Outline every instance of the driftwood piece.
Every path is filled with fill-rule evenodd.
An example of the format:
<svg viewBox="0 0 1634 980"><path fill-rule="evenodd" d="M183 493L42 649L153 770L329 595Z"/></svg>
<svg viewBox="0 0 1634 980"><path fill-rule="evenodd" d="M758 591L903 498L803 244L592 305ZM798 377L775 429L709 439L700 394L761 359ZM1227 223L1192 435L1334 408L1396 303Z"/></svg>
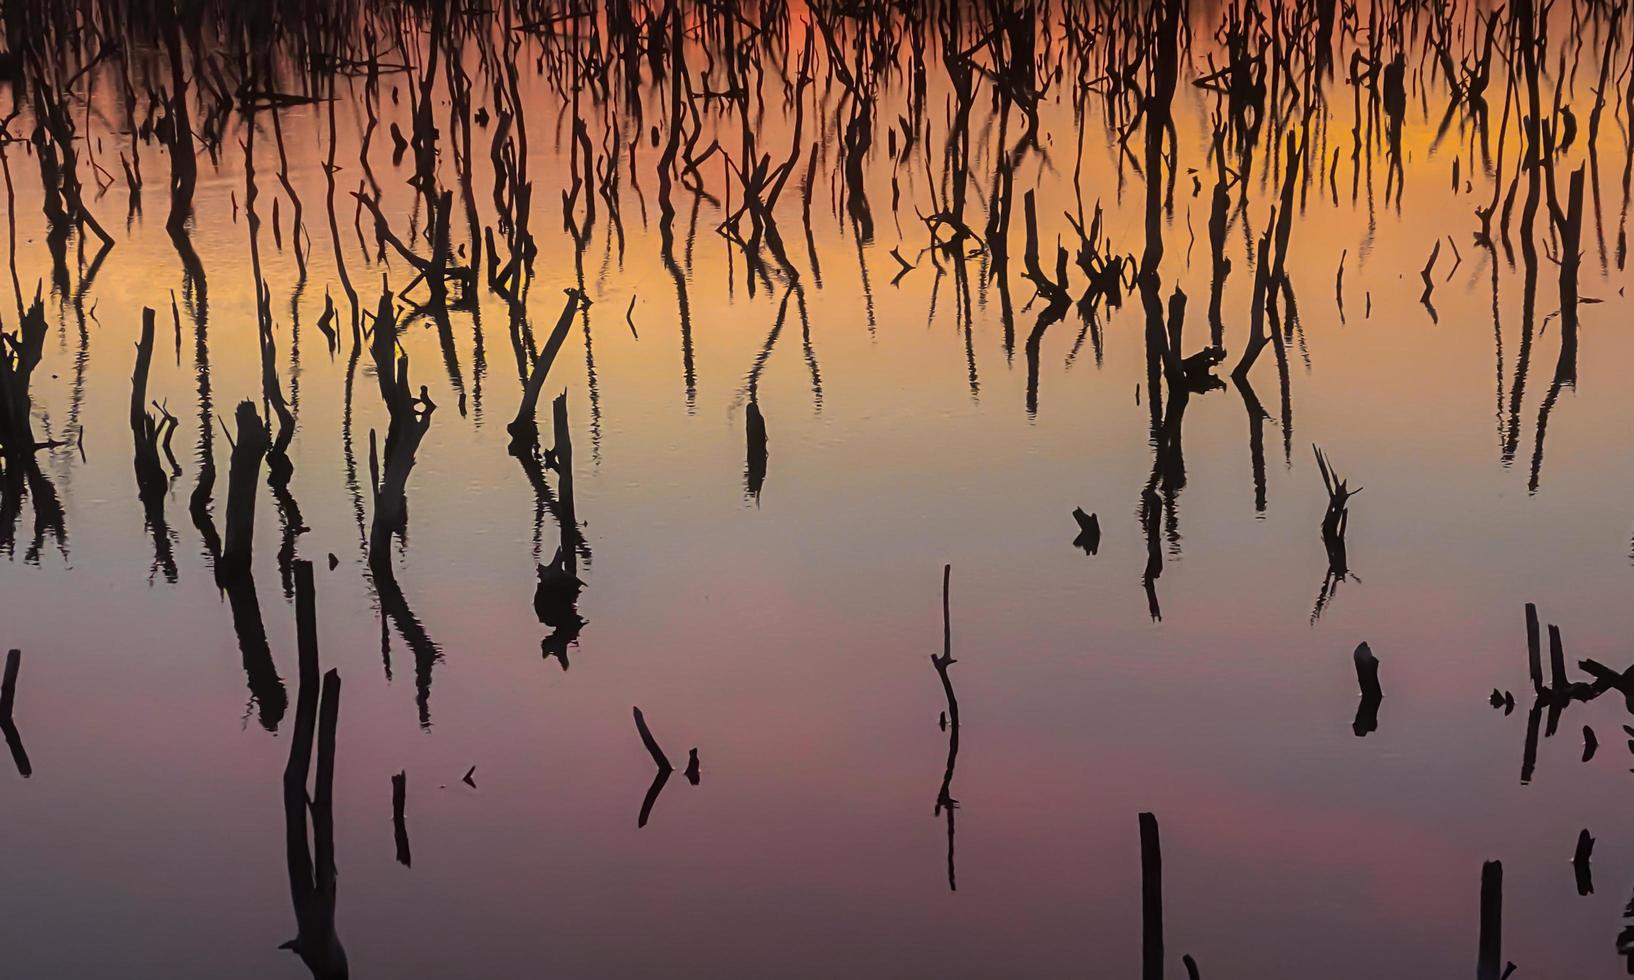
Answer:
<svg viewBox="0 0 1634 980"><path fill-rule="evenodd" d="M656 774L644 798L638 818L638 828L645 827L647 823L656 800L673 772L672 766L652 735L639 708L635 706L633 713L636 726L643 743L656 764Z"/></svg>
<svg viewBox="0 0 1634 980"><path fill-rule="evenodd" d="M411 854L405 820L406 786L406 771L401 771L391 777L394 836L396 856L396 860L405 867L411 867Z"/></svg>
<svg viewBox="0 0 1634 980"><path fill-rule="evenodd" d="M669 770L673 767L652 735L646 723L639 707L634 707L633 712L635 724L644 746L652 757L657 767L661 770Z"/></svg>
<svg viewBox="0 0 1634 980"><path fill-rule="evenodd" d="M1097 554L1101 536L1101 531L1098 519L1098 514L1087 514L1080 508L1075 508L1072 514L1079 527L1079 533L1073 542L1073 546L1082 550L1089 555Z"/></svg>
<svg viewBox="0 0 1634 980"><path fill-rule="evenodd" d="M1590 863L1595 840L1585 827L1578 836L1572 862L1577 892L1581 897L1593 894L1592 868Z"/></svg>
<svg viewBox="0 0 1634 980"><path fill-rule="evenodd" d="M1364 641L1355 649L1353 658L1361 695L1353 725L1353 732L1358 737L1363 737L1377 729L1377 712L1382 700L1382 690L1378 678L1379 660Z"/></svg>

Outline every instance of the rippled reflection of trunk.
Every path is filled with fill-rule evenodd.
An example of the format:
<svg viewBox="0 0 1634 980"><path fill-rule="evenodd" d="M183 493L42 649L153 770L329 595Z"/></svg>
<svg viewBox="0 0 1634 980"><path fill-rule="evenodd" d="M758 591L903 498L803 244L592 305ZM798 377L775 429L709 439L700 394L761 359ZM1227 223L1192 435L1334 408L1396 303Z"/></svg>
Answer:
<svg viewBox="0 0 1634 980"><path fill-rule="evenodd" d="M1570 179L1567 210L1562 211L1556 199L1552 166L1549 171L1550 206L1560 239L1559 290L1561 303L1560 318L1560 346L1556 368L1549 390L1540 407L1528 490L1535 493L1539 487L1544 448L1544 440L1549 418L1562 390L1567 387L1575 387L1577 375L1578 335L1578 275L1581 257L1579 252L1583 214L1584 170L1580 167Z"/></svg>
<svg viewBox="0 0 1634 980"><path fill-rule="evenodd" d="M378 450L375 433L371 430L370 462L374 493L374 511L369 542L369 558L372 569L388 566L391 538L405 533L407 524L406 487L419 445L429 427L431 416L436 407L422 387L418 398L411 394L408 375L409 361L406 353L399 353L397 328L390 292L383 294L377 310L371 348L381 395L388 412L389 420L382 457Z"/></svg>
<svg viewBox="0 0 1634 980"><path fill-rule="evenodd" d="M221 575L227 578L248 574L252 558L257 488L261 465L271 444L267 429L257 413L254 404L246 400L239 403L235 413L238 436L232 447L229 468L224 541L218 568Z"/></svg>
<svg viewBox="0 0 1634 980"><path fill-rule="evenodd" d="M251 401L243 401L236 407L237 439L232 446L228 477L225 544L218 554L214 528L207 512L195 510L195 519L206 532L206 544L216 568L216 581L228 600L252 702L256 705L260 724L269 731L275 731L285 712L288 698L271 656L252 570L254 516L261 464L271 440Z"/></svg>
<svg viewBox="0 0 1634 980"><path fill-rule="evenodd" d="M259 723L269 732L276 731L287 709L287 693L273 660L265 629L253 575L247 571L224 577L219 583L227 599L252 702L255 706Z"/></svg>
<svg viewBox="0 0 1634 980"><path fill-rule="evenodd" d="M134 448L134 465L139 497L143 506L147 528L152 535L154 548L154 567L162 572L167 581L176 582L177 574L170 531L165 519L164 504L170 483L160 459L160 446L166 446L176 423L175 418L161 408L157 419L147 411L147 384L154 342L155 310L145 307L133 374L129 419Z"/></svg>
<svg viewBox="0 0 1634 980"><path fill-rule="evenodd" d="M1070 307L1070 297L1066 289L1068 256L1065 248L1057 247L1053 279L1045 272L1039 258L1039 239L1034 192L1030 190L1024 194L1024 211L1026 234L1024 257L1025 273L1048 303L1041 311L1025 343L1027 368L1026 407L1029 416L1037 415L1041 341L1049 327L1061 321Z"/></svg>
<svg viewBox="0 0 1634 980"><path fill-rule="evenodd" d="M202 264L188 237L187 226L192 214L192 201L197 179L197 168L188 97L187 75L183 62L183 50L176 3L162 2L157 5L167 55L170 78L170 101L168 107L171 124L168 145L170 152L170 209L166 226L185 268L194 279L203 280Z"/></svg>
<svg viewBox="0 0 1634 980"><path fill-rule="evenodd" d="M277 359L270 289L263 280L259 243L260 220L256 205L259 194L254 163L255 119L251 114L244 159L246 224L248 228L252 270L256 286L256 309L262 398L269 411L269 422L276 420L276 431L267 448L268 484L274 495L281 531L281 544L277 554L280 574L286 596L291 594L291 570L296 536L305 530L299 506L289 488L294 466L287 453L295 433L295 416L284 395L277 371ZM271 109L281 160L283 156L281 126L277 123L278 107ZM304 250L297 244L304 282ZM274 222L276 231L277 210L275 198Z"/></svg>
<svg viewBox="0 0 1634 980"><path fill-rule="evenodd" d="M398 332L391 292L384 292L378 305L370 347L381 395L389 414L388 428L382 451L373 429L370 433L370 479L374 509L368 544L368 562L383 615L394 624L414 655L418 711L421 726L429 726L429 702L432 668L441 654L413 612L396 579L391 556L392 540L407 533L406 487L420 442L427 432L435 407L423 385L417 397L410 393L408 356L399 349Z"/></svg>
<svg viewBox="0 0 1634 980"><path fill-rule="evenodd" d="M785 291L772 327L752 364L744 389L748 399L745 411L746 453L745 476L745 493L749 498L758 501L767 474L768 452L766 423L758 401L759 380L785 324L790 297L796 294L796 287L792 283Z"/></svg>
<svg viewBox="0 0 1634 980"><path fill-rule="evenodd" d="M1536 330L1536 301L1538 258L1534 239L1528 236L1521 240L1522 268L1521 332L1516 357L1515 372L1509 391L1509 411L1506 435L1500 457L1505 466L1511 464L1516 457L1520 436L1520 414L1530 370L1532 349Z"/></svg>
<svg viewBox="0 0 1634 980"><path fill-rule="evenodd" d="M541 641L542 657L558 659L564 670L568 668L567 650L577 639L585 623L577 610L577 601L585 585L578 577L578 558L590 555L577 520L573 476L573 452L568 413L567 396L565 392L553 401L554 446L542 459L532 451L517 456L535 489L538 508L553 511L560 531L560 544L550 564L538 564L534 608L539 621L553 631ZM559 493L553 494L545 480L543 470L547 466L557 472Z"/></svg>
<svg viewBox="0 0 1634 980"><path fill-rule="evenodd" d="M18 329L0 336L0 468L0 552L12 554L24 496L31 499L35 520L32 538L25 552L25 562L38 563L47 538L53 539L66 557L65 514L56 490L36 459L37 451L61 445L57 440L38 440L33 432L31 387L33 372L40 362L47 328L40 297L37 293L30 307L20 313Z"/></svg>

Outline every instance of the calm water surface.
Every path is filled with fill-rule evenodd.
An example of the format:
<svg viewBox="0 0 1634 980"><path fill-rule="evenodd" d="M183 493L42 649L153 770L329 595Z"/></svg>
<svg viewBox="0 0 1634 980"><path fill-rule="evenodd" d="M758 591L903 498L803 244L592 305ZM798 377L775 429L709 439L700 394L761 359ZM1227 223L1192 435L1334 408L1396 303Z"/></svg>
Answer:
<svg viewBox="0 0 1634 980"><path fill-rule="evenodd" d="M1089 324L1074 309L1039 336L1032 383L1027 340L1046 305L1024 274L1023 192L1034 191L1045 273L1099 201L1108 252L1140 258L1147 243L1144 131L1133 96L1079 95L1059 4L1037 17L1051 39L1036 147L1013 105L1002 137L990 79L979 87L970 124L968 223L983 232L1000 159L1012 161L1009 331L987 236L933 257L924 215L946 206L952 85L932 39L919 141L892 154L913 102L910 38L880 76L864 179L874 230L862 241L843 173L847 104L819 37L790 184L775 209L794 276L762 250L762 273L717 228L743 194L720 151L698 165L703 194L677 182L670 271L656 196L671 90L642 63L639 121L621 89L572 92L569 35L503 31L495 11L470 13L462 51L474 105L495 114L496 57L516 63L537 254L519 320L481 272L443 334L400 300L410 385L437 403L408 481L408 530L389 545L400 600L386 601L368 561L369 437L389 424L367 345L355 361L322 164L334 153L339 254L368 312L382 287L426 299L351 193L377 194L395 234L429 255L413 150L394 163L390 126L411 134L420 72L324 77L335 99L280 109L287 191L269 109L231 111L216 155L201 146L189 235L206 280L189 278L167 229L169 151L129 128L121 89L170 84L163 47L136 44L67 85L87 206L116 241L93 271L98 239L77 229L66 242L66 289L54 287L32 101L9 91L7 223L24 304L42 281L47 333L31 396L39 473L61 500L60 529L21 496L0 564L0 646L22 650L14 712L33 775L0 772L0 937L8 977L298 977L283 780L298 711L293 558L313 562L322 668L342 677L333 776L334 927L353 974L386 977L1135 976L1142 959L1140 812L1159 819L1168 976L1191 954L1206 978L1468 976L1476 968L1482 862L1503 864L1503 955L1526 977L1615 977L1634 868L1626 710L1616 693L1567 708L1523 780L1528 708L1525 603L1561 630L1567 660L1630 664L1634 456L1626 268L1629 24L1578 6L1550 18L1542 94L1574 112L1578 137L1555 161L1560 188L1590 158L1585 135L1605 46L1613 80L1586 182L1576 380L1551 394L1563 332L1547 201L1540 206L1535 311L1526 317L1521 184L1507 247L1479 244L1477 210L1509 191L1521 138L1504 55L1513 15L1502 10L1485 140L1436 67L1429 13L1341 12L1332 77L1253 137L1250 175L1231 190L1221 302L1227 378L1249 333L1257 243L1277 202L1289 131L1309 147L1285 259L1297 320L1248 380L1192 395L1183 409L1182 472L1156 481L1146 318L1136 289ZM247 678L243 628L187 507L199 477L201 426L216 416L214 527L224 520L232 406L264 397L247 195L252 182L272 325L271 367L294 418L288 507L258 478L251 588L277 678ZM1182 354L1207 347L1215 94L1191 84L1226 58L1213 30L1235 7L1195 3L1174 99L1173 206L1160 209L1162 295L1188 294ZM569 287L589 296L543 386L541 443L553 445L549 399L567 393L583 628L549 658L533 592L563 533L507 443L522 384L518 348L545 342ZM160 529L139 500L127 417L143 306L159 311L147 396L179 417ZM774 32L751 128L776 167L796 144L782 78L795 76L808 13L744 10ZM1387 188L1389 119L1347 75L1370 39L1407 54L1398 187ZM575 110L598 174L616 167L619 228L604 197L578 249L561 204L573 183ZM453 263L471 258L447 66L432 82L438 182L454 192ZM937 670L945 563L959 711L955 832L938 805L949 748ZM1347 577L1332 587L1319 527L1327 502L1312 443L1352 482ZM693 90L727 88L713 21L692 11L686 48ZM1355 646L1377 653L1385 695L1375 732L1356 737ZM716 138L737 162L744 130L735 102L699 98L697 156ZM472 129L476 222L495 226L494 120ZM638 828L654 767L631 721L634 704L677 769ZM1457 8L1453 48L1478 54L1488 6ZM1595 836L1593 894L1579 896L1570 860L1580 828ZM402 771L412 865L396 859L391 776ZM1074 548L1076 507L1099 517L1098 554ZM131 214L119 156L141 155L141 209ZM429 15L405 28L410 58L426 64ZM763 483L745 436L758 412L767 433ZM304 92L309 79L279 56L277 88ZM338 351L319 332L326 294L337 303ZM303 276L291 226L294 197L303 203ZM695 787L679 771L696 745L703 770ZM1493 688L1514 693L1512 715L1487 703ZM83 52L45 70L66 83ZM1428 305L1420 273L1439 242ZM1603 743L1584 765L1581 726Z"/></svg>

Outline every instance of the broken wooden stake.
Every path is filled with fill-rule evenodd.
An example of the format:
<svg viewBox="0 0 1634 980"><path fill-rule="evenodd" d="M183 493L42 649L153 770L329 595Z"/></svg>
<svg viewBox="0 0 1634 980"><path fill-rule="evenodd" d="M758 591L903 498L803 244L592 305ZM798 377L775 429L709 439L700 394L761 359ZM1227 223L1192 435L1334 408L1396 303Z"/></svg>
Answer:
<svg viewBox="0 0 1634 980"><path fill-rule="evenodd" d="M1535 692L1541 692L1543 688L1543 677L1541 661L1540 631L1536 604L1528 602L1525 606L1529 676L1532 682Z"/></svg>
<svg viewBox="0 0 1634 980"><path fill-rule="evenodd" d="M1578 836L1572 862L1577 890L1579 896L1587 896L1593 894L1592 872L1590 862L1595 840L1584 827Z"/></svg>
<svg viewBox="0 0 1634 980"><path fill-rule="evenodd" d="M1378 678L1379 661L1365 641L1354 650L1353 658L1361 695L1353 725L1353 732L1358 737L1363 737L1377 729L1377 712L1382 700L1382 690Z"/></svg>
<svg viewBox="0 0 1634 980"><path fill-rule="evenodd" d="M1164 980L1163 900L1162 895L1162 858L1158 824L1153 813L1142 812L1138 815L1141 849L1142 925L1142 980Z"/></svg>
<svg viewBox="0 0 1634 980"><path fill-rule="evenodd" d="M1500 980L1502 913L1502 866L1500 861L1488 861L1483 864L1481 879L1477 980Z"/></svg>
<svg viewBox="0 0 1634 980"><path fill-rule="evenodd" d="M406 771L401 771L391 777L394 834L396 854L396 861L406 867L411 867L411 855L405 820L406 782Z"/></svg>

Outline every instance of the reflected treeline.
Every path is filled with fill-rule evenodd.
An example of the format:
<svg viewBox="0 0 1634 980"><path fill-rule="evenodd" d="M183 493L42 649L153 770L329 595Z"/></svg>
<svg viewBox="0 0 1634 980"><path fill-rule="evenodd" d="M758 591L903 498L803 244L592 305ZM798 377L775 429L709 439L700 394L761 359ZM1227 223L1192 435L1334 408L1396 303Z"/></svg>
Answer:
<svg viewBox="0 0 1634 980"><path fill-rule="evenodd" d="M1309 14L1243 0L1207 7L1176 0L1140 5L899 3L721 4L642 0L581 10L560 0L506 0L487 6L353 0L327 5L15 0L4 15L14 107L5 132L37 165L55 292L81 313L102 258L118 244L94 205L124 178L131 222L140 215L144 172L168 171L167 220L199 338L201 491L211 478L204 262L191 242L201 165L221 169L224 149L242 146L245 214L260 326L263 408L273 435L267 470L282 525L279 571L286 597L302 512L290 491L289 445L299 408L300 306L324 231L345 309L326 282L318 326L333 353L350 325L345 457L361 523L363 506L351 436L351 381L368 320L350 270L359 262L400 270L401 319L433 325L452 397L481 418L485 364L481 293L502 303L528 420L559 333L535 350L530 297L541 242L535 213L550 197L530 163L533 100L555 103L563 247L570 247L585 351L591 458L600 460L602 416L590 298L626 255L626 223L649 225L647 187L655 188L660 257L675 289L682 389L691 411L700 377L690 296L699 227L725 243L729 291L740 262L748 292L783 290L776 324L750 378L745 413L744 491L758 500L767 475L767 421L756 381L794 297L817 409L823 397L807 309L807 288L823 289L814 200L826 185L833 217L855 248L862 317L876 329L871 265L889 257L904 275L931 265L931 315L948 280L973 399L981 392L976 310L995 292L1006 360L1014 353L1017 314L1027 314L1025 411L1039 413L1048 330L1075 310L1080 322L1068 364L1088 339L1098 366L1128 291L1140 295L1153 466L1136 510L1148 551L1142 580L1154 619L1163 562L1179 553L1184 418L1192 396L1225 387L1212 371L1227 362L1244 408L1255 511L1267 510L1265 421L1281 428L1284 464L1292 466L1294 365L1311 365L1289 262L1294 227L1327 201L1367 211L1369 241L1339 244L1335 312L1345 319L1344 257L1369 254L1378 210L1406 206L1404 133L1421 115L1435 126L1430 151L1453 153L1451 192L1476 196L1471 228L1492 266L1501 458L1513 461L1541 320L1535 294L1541 258L1559 269L1558 358L1537 407L1529 487L1540 487L1548 421L1575 380L1584 246L1623 271L1633 139L1621 140L1623 205L1613 237L1601 199L1600 157L1634 83L1621 51L1626 19L1617 5L1592 4L1550 17L1531 0L1505 6L1319 3ZM292 113L325 128L323 220L309 223L285 136ZM263 221L277 253L292 252L288 389L278 378L270 288L263 284ZM1184 349L1185 294L1178 285L1192 267L1192 209L1206 221L1208 342ZM1505 365L1498 265L1514 269L1517 238L1523 270L1520 334L1514 366ZM1463 264L1456 235L1436 235L1423 273L1425 307ZM1069 207L1045 192L1043 174L1069 172L1044 113L1058 101L1072 121ZM1098 125L1117 163L1116 187L1086 187L1085 156ZM344 187L338 102L361 110L354 184ZM1274 354L1279 404L1268 414L1250 379L1265 348ZM171 576L162 515L143 491L159 571ZM1128 178L1139 182L1140 230L1118 223ZM45 486L33 489L42 535L62 536ZM1186 249L1175 249L1185 172L1198 207L1185 206ZM1226 292L1233 274L1252 277L1246 305ZM258 158L275 162L276 186L258 186ZM3 512L14 525L23 491L11 489ZM35 482L7 463L7 488ZM796 220L808 247L790 250ZM1592 53L1572 37L1603 40Z"/></svg>

